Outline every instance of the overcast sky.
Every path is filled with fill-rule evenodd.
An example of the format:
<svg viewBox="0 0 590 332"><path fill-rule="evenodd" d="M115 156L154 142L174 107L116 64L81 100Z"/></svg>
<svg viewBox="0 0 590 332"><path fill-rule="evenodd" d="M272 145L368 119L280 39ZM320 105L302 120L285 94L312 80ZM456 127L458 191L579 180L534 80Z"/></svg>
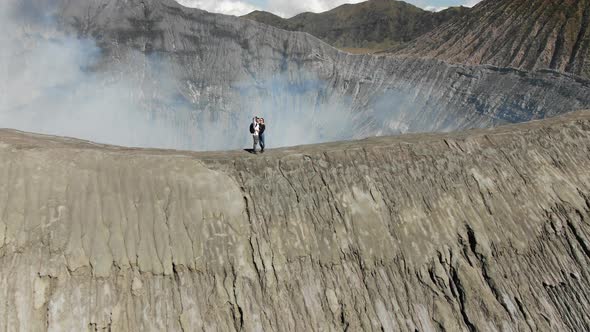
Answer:
<svg viewBox="0 0 590 332"><path fill-rule="evenodd" d="M345 3L357 3L364 0L306 0L302 1L284 0L176 0L184 6L198 8L213 12L234 15L243 15L255 10L263 10L271 12L284 17L290 17L302 12L320 12L328 10ZM405 1L429 10L438 10L443 9L449 6L459 6L457 5L472 6L481 0L407 0Z"/></svg>

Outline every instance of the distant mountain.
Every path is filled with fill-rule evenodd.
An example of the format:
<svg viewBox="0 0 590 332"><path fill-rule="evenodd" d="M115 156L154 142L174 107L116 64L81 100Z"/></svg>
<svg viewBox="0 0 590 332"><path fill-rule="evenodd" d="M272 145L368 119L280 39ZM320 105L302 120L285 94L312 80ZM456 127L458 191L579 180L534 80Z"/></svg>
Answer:
<svg viewBox="0 0 590 332"><path fill-rule="evenodd" d="M461 7L455 7L439 12L426 11L402 1L390 0L372 0L360 3L343 5L329 11L321 13L303 13L289 19L285 19L270 13L261 11L255 11L243 17L286 30L307 32L336 47L348 49L374 49L381 50L395 46L401 43L410 41L427 32L454 18L459 17L468 12L469 8Z"/></svg>
<svg viewBox="0 0 590 332"><path fill-rule="evenodd" d="M438 29L433 30L407 45L391 51L398 54L436 58L447 61L473 65L478 64L490 64L503 67L512 67L530 70L548 68L572 73L590 78L590 60L588 56L590 52L590 0L484 0L467 14L453 19Z"/></svg>

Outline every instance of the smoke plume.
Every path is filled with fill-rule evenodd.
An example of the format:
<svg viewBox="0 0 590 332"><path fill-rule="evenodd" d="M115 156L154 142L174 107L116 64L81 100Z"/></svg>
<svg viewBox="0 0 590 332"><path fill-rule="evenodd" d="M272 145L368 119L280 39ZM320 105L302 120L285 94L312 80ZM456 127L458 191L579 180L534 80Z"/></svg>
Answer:
<svg viewBox="0 0 590 332"><path fill-rule="evenodd" d="M233 83L224 108L205 98L196 98L210 87L195 88L180 74L184 71L180 64L156 53L146 54L136 51L129 51L114 58L106 56L94 40L67 35L58 29L54 17L55 10L51 1L43 2L32 0L10 0L0 3L0 27L4 33L0 37L0 127L79 138L104 143L128 146L199 150L216 150L237 149L250 146L251 140L248 128L253 115L265 117L268 127L266 137L269 148L358 138L359 114L350 110L351 101L346 97L329 97L328 84L311 73L301 72L294 76L280 74L251 81ZM389 124L395 130L399 129L397 124Z"/></svg>

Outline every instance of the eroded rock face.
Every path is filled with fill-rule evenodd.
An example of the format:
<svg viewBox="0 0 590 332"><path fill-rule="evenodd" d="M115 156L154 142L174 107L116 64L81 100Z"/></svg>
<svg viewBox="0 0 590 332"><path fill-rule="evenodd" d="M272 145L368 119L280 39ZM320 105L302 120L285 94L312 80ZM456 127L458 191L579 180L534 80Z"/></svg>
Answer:
<svg viewBox="0 0 590 332"><path fill-rule="evenodd" d="M130 101L114 114L112 122L89 139L129 146L165 147L187 149L223 149L243 147L245 129L253 114L264 115L275 128L281 128L281 136L269 130L273 143L282 146L410 132L448 131L459 129L484 127L543 118L590 106L590 82L581 78L550 71L529 72L495 67L452 65L436 60L419 60L410 58L347 54L339 51L305 33L288 32L244 19L184 8L171 0L59 1L54 12L59 32L93 40L101 50L100 59L88 71L107 72L106 78L101 76L100 87L122 80L130 81L122 90ZM137 128L121 130L122 139L114 139L112 129L122 123L137 123L147 118L154 128L171 128L167 132L146 143L131 135ZM77 136L77 132L66 132L60 124L52 128L18 126L21 129ZM132 107L138 107L138 116L131 121L117 120L118 114L124 114ZM24 39L36 35L38 27L21 24ZM96 123L102 122L106 116L98 112ZM27 121L18 121L5 126L16 127ZM294 127L291 134L284 134L287 129Z"/></svg>
<svg viewBox="0 0 590 332"><path fill-rule="evenodd" d="M586 78L590 77L590 2L586 0L487 0L480 3L467 14L450 21L438 29L433 30L393 52L400 54L429 57L466 64L492 64L497 66L527 69L537 69L550 68L561 71L573 73Z"/></svg>
<svg viewBox="0 0 590 332"><path fill-rule="evenodd" d="M581 112L544 121L463 133L416 135L273 150L254 157L243 152L207 153L129 149L4 130L0 132L0 319L2 330L53 331L98 329L127 330L362 330L585 330L588 324L590 185L590 112Z"/></svg>

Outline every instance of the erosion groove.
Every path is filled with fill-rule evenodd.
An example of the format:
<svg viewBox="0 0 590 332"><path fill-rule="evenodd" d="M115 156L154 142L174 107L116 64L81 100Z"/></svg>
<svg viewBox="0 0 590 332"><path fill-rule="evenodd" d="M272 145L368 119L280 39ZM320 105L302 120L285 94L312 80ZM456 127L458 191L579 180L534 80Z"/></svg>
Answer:
<svg viewBox="0 0 590 332"><path fill-rule="evenodd" d="M588 57L590 50L590 1L586 0L484 0L465 15L457 17L440 27L395 50L394 53L418 55L467 64L490 64L502 67L512 67L526 69L538 69L549 68L572 73L585 77L590 77L590 61Z"/></svg>
<svg viewBox="0 0 590 332"><path fill-rule="evenodd" d="M451 331L526 330L587 330L590 326L589 312L590 216L590 112L577 112L553 119L490 129L448 134L422 134L272 150L254 157L243 152L190 153L177 151L130 149L0 129L0 323L0 331L91 330L246 330L380 330L425 331L439 329Z"/></svg>

